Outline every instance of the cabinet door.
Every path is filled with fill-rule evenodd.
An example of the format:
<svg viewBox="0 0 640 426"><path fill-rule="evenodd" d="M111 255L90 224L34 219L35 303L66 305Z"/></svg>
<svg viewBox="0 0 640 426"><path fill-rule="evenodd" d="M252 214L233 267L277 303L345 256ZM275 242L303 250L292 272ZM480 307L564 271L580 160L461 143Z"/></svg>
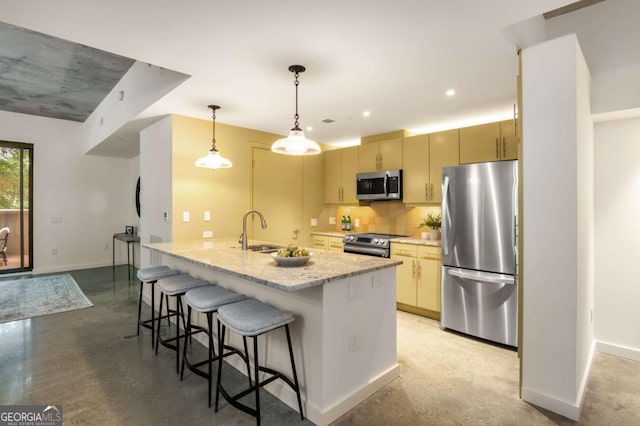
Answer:
<svg viewBox="0 0 640 426"><path fill-rule="evenodd" d="M354 204L358 203L356 192L356 176L358 169L358 146L354 147L346 148L340 150L341 154L341 177L342 199L342 203Z"/></svg>
<svg viewBox="0 0 640 426"><path fill-rule="evenodd" d="M440 273L441 265L440 248L432 246L419 246L417 250L417 260L418 264L417 281L417 306L434 312L439 313L441 309L440 305Z"/></svg>
<svg viewBox="0 0 640 426"><path fill-rule="evenodd" d="M380 158L379 165L379 170L386 170L403 169L403 138L395 138L393 139L386 140L378 142Z"/></svg>
<svg viewBox="0 0 640 426"><path fill-rule="evenodd" d="M367 143L359 146L358 153L358 172L370 172L378 170L379 143Z"/></svg>
<svg viewBox="0 0 640 426"><path fill-rule="evenodd" d="M417 306L421 308L440 313L440 261L431 259L417 259L419 265L418 268L419 273L418 277L417 300Z"/></svg>
<svg viewBox="0 0 640 426"><path fill-rule="evenodd" d="M328 246L328 250L330 251L339 252L343 252L343 238L341 237L333 237L329 236L327 240Z"/></svg>
<svg viewBox="0 0 640 426"><path fill-rule="evenodd" d="M515 124L514 120L509 120L500 122L501 132L501 160L512 160L517 159L518 153L518 148L519 138L516 133Z"/></svg>
<svg viewBox="0 0 640 426"><path fill-rule="evenodd" d="M396 267L396 278L397 290L396 294L398 303L414 306L416 305L416 286L415 279L416 269L415 258L411 257L400 256L392 255L390 258L402 260L403 264Z"/></svg>
<svg viewBox="0 0 640 426"><path fill-rule="evenodd" d="M429 135L419 135L405 138L404 137L403 148L403 203L424 203L428 201L429 191Z"/></svg>
<svg viewBox="0 0 640 426"><path fill-rule="evenodd" d="M473 126L459 129L460 143L460 164L495 161L500 159L500 124L497 122L477 126Z"/></svg>
<svg viewBox="0 0 640 426"><path fill-rule="evenodd" d="M340 195L341 173L341 155L340 150L333 150L323 152L324 160L324 201L328 204L336 204L340 202L339 195Z"/></svg>
<svg viewBox="0 0 640 426"><path fill-rule="evenodd" d="M432 133L429 138L429 174L430 178L429 191L429 202L434 203L441 203L441 185L442 167L455 165L459 165L459 129L455 129L447 131Z"/></svg>
<svg viewBox="0 0 640 426"><path fill-rule="evenodd" d="M312 246L314 249L318 249L327 250L328 248L328 237L326 236L316 235L312 235Z"/></svg>

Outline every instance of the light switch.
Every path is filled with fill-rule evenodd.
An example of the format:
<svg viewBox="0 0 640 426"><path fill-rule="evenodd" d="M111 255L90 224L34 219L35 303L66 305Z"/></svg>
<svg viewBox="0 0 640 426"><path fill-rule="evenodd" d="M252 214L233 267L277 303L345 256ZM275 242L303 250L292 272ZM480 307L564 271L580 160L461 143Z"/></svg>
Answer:
<svg viewBox="0 0 640 426"><path fill-rule="evenodd" d="M190 215L189 211L183 211L183 222L189 222L190 220Z"/></svg>
<svg viewBox="0 0 640 426"><path fill-rule="evenodd" d="M204 214L204 221L210 221L211 219L211 212L209 211L205 211Z"/></svg>

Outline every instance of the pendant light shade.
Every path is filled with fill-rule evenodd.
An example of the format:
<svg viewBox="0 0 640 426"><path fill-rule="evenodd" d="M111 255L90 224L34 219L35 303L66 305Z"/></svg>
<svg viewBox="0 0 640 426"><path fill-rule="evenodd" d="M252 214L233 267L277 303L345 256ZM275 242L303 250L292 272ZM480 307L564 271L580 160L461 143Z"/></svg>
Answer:
<svg viewBox="0 0 640 426"><path fill-rule="evenodd" d="M319 154L321 151L320 146L316 142L306 138L303 131L300 127L298 121L299 117L298 112L298 97L299 73L304 72L306 67L299 65L291 65L288 69L293 72L295 77L296 99L296 109L294 117L294 127L290 130L289 134L286 138L280 139L273 143L271 150L276 153L282 154L299 156L306 155L312 155Z"/></svg>
<svg viewBox="0 0 640 426"><path fill-rule="evenodd" d="M220 109L220 107L216 105L211 105L207 106L212 110L212 146L207 155L196 160L195 165L198 167L213 169L228 168L232 167L231 161L221 156L219 152L216 147L215 132L215 120L216 116L215 113L217 109Z"/></svg>

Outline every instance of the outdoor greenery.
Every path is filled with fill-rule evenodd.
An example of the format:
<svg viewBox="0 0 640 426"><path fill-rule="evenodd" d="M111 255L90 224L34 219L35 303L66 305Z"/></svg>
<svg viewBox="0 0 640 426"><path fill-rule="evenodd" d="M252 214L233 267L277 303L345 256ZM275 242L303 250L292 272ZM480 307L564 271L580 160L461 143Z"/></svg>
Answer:
<svg viewBox="0 0 640 426"><path fill-rule="evenodd" d="M20 203L21 189L20 182L20 154L21 150L17 148L0 147L0 209L20 209ZM28 172L29 162L28 151L24 151L26 155L23 157L24 167L24 189L28 188ZM24 208L29 209L28 190L24 190Z"/></svg>

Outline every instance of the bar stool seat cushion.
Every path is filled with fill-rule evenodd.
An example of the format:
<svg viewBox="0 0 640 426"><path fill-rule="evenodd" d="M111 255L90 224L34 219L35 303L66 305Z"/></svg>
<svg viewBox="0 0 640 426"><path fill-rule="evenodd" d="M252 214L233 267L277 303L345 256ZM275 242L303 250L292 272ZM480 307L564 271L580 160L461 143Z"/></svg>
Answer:
<svg viewBox="0 0 640 426"><path fill-rule="evenodd" d="M163 278L158 280L158 284L162 292L166 295L171 296L183 294L192 289L210 284L206 281L195 278L188 274L180 274Z"/></svg>
<svg viewBox="0 0 640 426"><path fill-rule="evenodd" d="M217 285L209 285L196 288L188 291L185 296L185 299L189 306L200 312L206 313L216 311L219 307L246 299L246 296L234 292Z"/></svg>
<svg viewBox="0 0 640 426"><path fill-rule="evenodd" d="M161 265L163 266L156 266L139 269L137 272L137 276L140 281L147 282L156 281L161 278L167 277L180 274L180 271L174 270L167 266Z"/></svg>
<svg viewBox="0 0 640 426"><path fill-rule="evenodd" d="M240 302L222 306L218 310L218 319L225 325L237 333L243 336L255 336L288 324L294 321L294 315L290 312L281 310L254 298L249 298Z"/></svg>

